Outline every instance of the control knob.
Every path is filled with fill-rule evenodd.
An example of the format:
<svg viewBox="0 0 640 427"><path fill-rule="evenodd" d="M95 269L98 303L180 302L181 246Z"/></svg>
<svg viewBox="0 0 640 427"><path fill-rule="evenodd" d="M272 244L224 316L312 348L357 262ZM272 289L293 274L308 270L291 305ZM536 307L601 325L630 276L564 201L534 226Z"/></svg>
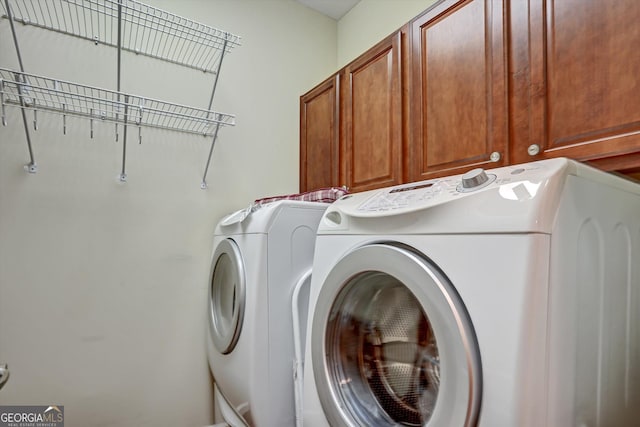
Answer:
<svg viewBox="0 0 640 427"><path fill-rule="evenodd" d="M462 180L460 184L457 189L460 192L468 192L473 191L479 189L488 185L496 179L496 176L492 174L487 174L483 168L479 168L469 171L462 175Z"/></svg>

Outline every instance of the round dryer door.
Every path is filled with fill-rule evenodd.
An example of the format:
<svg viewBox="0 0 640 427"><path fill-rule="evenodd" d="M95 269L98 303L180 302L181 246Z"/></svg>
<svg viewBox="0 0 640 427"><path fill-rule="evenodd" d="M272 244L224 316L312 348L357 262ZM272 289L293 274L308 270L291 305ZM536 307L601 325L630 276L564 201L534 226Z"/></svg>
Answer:
<svg viewBox="0 0 640 427"><path fill-rule="evenodd" d="M475 335L467 312L459 296L444 274L427 258L405 247L391 244L371 244L354 250L340 260L331 270L320 291L312 326L312 358L316 383L324 412L331 426L472 426L477 420L481 391L481 368Z"/></svg>
<svg viewBox="0 0 640 427"><path fill-rule="evenodd" d="M225 239L218 244L215 250L212 263L212 269L209 294L210 305L209 314L211 334L215 348L222 354L227 354L233 350L241 332L245 301L245 276L244 265L240 250L235 242L231 239Z"/></svg>

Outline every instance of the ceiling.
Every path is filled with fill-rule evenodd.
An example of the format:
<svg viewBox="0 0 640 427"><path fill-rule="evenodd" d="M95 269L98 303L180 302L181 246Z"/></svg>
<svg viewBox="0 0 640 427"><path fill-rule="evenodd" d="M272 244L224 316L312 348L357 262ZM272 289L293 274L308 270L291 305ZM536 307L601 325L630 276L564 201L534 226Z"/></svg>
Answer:
<svg viewBox="0 0 640 427"><path fill-rule="evenodd" d="M361 0L296 0L300 3L336 20L339 20Z"/></svg>

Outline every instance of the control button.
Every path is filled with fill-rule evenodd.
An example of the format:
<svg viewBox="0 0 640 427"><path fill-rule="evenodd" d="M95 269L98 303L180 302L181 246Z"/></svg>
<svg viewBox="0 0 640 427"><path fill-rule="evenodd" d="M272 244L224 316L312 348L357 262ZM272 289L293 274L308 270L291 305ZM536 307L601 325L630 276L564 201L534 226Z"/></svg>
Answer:
<svg viewBox="0 0 640 427"><path fill-rule="evenodd" d="M462 179L461 184L458 185L457 190L459 192L469 192L477 190L486 186L495 181L496 175L492 174L488 174L481 168L477 168L466 173L462 175Z"/></svg>

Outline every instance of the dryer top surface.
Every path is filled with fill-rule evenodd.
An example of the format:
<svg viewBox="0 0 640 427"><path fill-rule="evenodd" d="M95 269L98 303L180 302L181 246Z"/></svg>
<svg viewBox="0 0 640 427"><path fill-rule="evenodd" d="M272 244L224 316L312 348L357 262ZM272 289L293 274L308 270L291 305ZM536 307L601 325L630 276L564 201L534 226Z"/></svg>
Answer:
<svg viewBox="0 0 640 427"><path fill-rule="evenodd" d="M216 226L214 235L223 235L228 236L242 234L265 234L269 233L277 222L284 222L293 226L298 225L308 225L316 228L319 218L329 205L328 203L300 201L294 200L281 200L257 206L252 205L247 208L239 210L223 217Z"/></svg>

